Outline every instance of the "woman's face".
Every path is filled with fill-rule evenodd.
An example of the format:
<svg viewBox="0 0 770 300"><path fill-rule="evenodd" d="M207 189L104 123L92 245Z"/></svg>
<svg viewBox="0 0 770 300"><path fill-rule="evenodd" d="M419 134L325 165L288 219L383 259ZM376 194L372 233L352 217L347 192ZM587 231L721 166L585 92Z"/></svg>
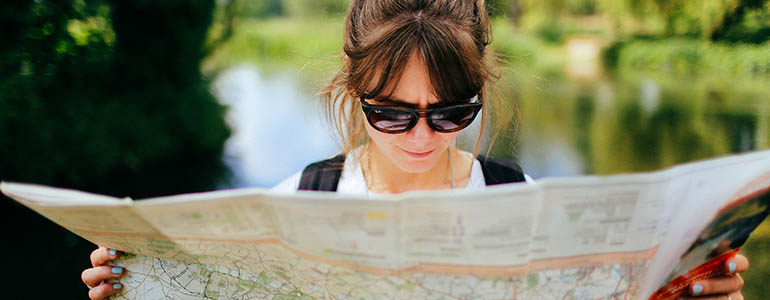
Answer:
<svg viewBox="0 0 770 300"><path fill-rule="evenodd" d="M438 133L430 128L425 118L420 118L415 127L405 133L393 134L384 133L372 128L370 124L365 121L366 130L374 145L394 164L402 170L409 173L421 173L432 169L447 150L452 141L456 138L459 132L447 133ZM428 104L435 104L440 101L433 93L426 67L418 55L412 55L405 67L404 73L396 84L395 89L388 99L421 108L428 108ZM392 105L396 103L378 102L367 98L368 103L376 105Z"/></svg>

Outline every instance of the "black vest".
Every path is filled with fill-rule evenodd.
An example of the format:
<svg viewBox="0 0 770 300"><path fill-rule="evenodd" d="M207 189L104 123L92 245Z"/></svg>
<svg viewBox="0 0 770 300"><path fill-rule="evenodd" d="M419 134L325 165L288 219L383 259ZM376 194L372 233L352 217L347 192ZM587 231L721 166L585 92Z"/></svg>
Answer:
<svg viewBox="0 0 770 300"><path fill-rule="evenodd" d="M345 157L342 153L332 158L316 162L309 165L303 170L298 188L298 190L317 191L325 191L336 192L344 164ZM492 185L525 181L524 175L519 165L514 162L508 160L493 158L488 158L480 154L478 157L485 179L486 186Z"/></svg>

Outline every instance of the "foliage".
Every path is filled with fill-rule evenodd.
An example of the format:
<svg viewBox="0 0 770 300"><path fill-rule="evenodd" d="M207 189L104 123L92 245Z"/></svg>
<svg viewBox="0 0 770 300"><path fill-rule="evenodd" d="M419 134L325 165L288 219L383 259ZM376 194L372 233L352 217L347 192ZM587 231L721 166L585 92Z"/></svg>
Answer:
<svg viewBox="0 0 770 300"><path fill-rule="evenodd" d="M770 40L770 1L764 2L764 7L760 7L758 2L752 6L747 6L733 14L729 20L729 26L720 26L719 30L712 33L712 40L724 41L731 43L736 43L741 42L759 44Z"/></svg>
<svg viewBox="0 0 770 300"><path fill-rule="evenodd" d="M546 1L526 0L517 1L519 9L523 12L521 19L518 23L524 30L533 32L542 39L551 43L558 44L562 42L564 38L562 24L560 17L568 5L566 0L550 0Z"/></svg>
<svg viewBox="0 0 770 300"><path fill-rule="evenodd" d="M669 36L684 36L697 37L717 41L722 40L725 36L724 32L728 32L737 27L747 25L744 21L744 15L751 12L768 11L762 8L770 1L765 0L711 0L697 1L675 0L651 0L647 1L629 0L616 1L612 0L598 0L602 12L612 19L616 25L625 27L628 33L642 32L650 34ZM623 23L622 19L630 19L635 20L636 24ZM759 24L753 30L760 30L762 26L770 26L770 22L763 25ZM641 28L641 30L632 28L632 26Z"/></svg>
<svg viewBox="0 0 770 300"><path fill-rule="evenodd" d="M488 13L491 17L503 16L510 15L511 4L508 2L514 2L516 1L496 0L486 0L486 6Z"/></svg>
<svg viewBox="0 0 770 300"><path fill-rule="evenodd" d="M598 12L598 5L597 0L566 0L566 6L567 10L572 14L577 15L589 15L594 14Z"/></svg>
<svg viewBox="0 0 770 300"><path fill-rule="evenodd" d="M14 1L2 5L10 34L3 39L0 48L0 135L4 137L0 142L0 178L82 188L124 195L133 191L132 185L142 181L142 173L172 159L181 163L206 157L218 157L229 132L223 120L223 109L210 94L197 66L203 57L202 45L205 39L213 5L211 1L179 1L158 3L143 1L134 3L97 1ZM128 175L123 180L125 190L91 185L114 173ZM156 189L156 193L172 193Z"/></svg>
<svg viewBox="0 0 770 300"><path fill-rule="evenodd" d="M492 38L491 48L504 59L504 63L509 65L517 71L530 70L539 72L541 76L547 74L552 74L560 72L565 60L565 54L563 49L533 35L516 32L512 30L512 26L503 18L495 18L492 24Z"/></svg>
<svg viewBox="0 0 770 300"><path fill-rule="evenodd" d="M687 74L722 73L743 76L770 76L770 42L761 45L739 44L730 46L703 41L684 39L667 39L663 40L635 40L627 42L620 42L608 48L604 55L606 64L620 69L657 71L661 72Z"/></svg>
<svg viewBox="0 0 770 300"><path fill-rule="evenodd" d="M260 18L277 16L281 16L285 14L284 1L280 0L244 1L246 0L229 0L232 1L237 1L237 16L245 18Z"/></svg>
<svg viewBox="0 0 770 300"><path fill-rule="evenodd" d="M331 16L343 16L350 2L349 0L283 0L284 5L287 15L294 17L309 18L317 18Z"/></svg>
<svg viewBox="0 0 770 300"><path fill-rule="evenodd" d="M258 64L263 71L275 71L300 70L302 88L316 92L328 83L329 78L339 69L341 61L341 50L343 25L340 19L314 18L307 19L287 18L270 18L268 19L239 19L237 27L231 39L216 49L204 62L202 67L205 74L216 74L221 71L245 62Z"/></svg>
<svg viewBox="0 0 770 300"><path fill-rule="evenodd" d="M549 0L542 1L528 0L509 0L507 5L509 13L514 19L514 24L521 25L523 29L540 35L546 40L558 43L563 40L565 21L572 17L584 15L599 15L607 19L612 26L604 29L614 33L617 38L625 38L632 35L645 34L643 35L694 37L716 41L762 43L770 38L770 0L705 0L701 1L671 0ZM521 13L510 13L513 9Z"/></svg>
<svg viewBox="0 0 770 300"><path fill-rule="evenodd" d="M747 279L743 289L743 293L746 299L760 299L767 295L767 283L766 279L770 277L770 250L770 217L752 233L751 239L742 247L742 253L750 259L751 267L742 276ZM749 280L756 278L761 280Z"/></svg>
<svg viewBox="0 0 770 300"><path fill-rule="evenodd" d="M270 2L282 2L283 7L285 7L288 15L293 17L312 18L335 16L343 16L345 13L350 3L350 0L270 0ZM506 14L507 6L506 0L488 0L486 2L489 14L493 16Z"/></svg>
<svg viewBox="0 0 770 300"><path fill-rule="evenodd" d="M204 45L214 5L213 0L175 1L28 0L1 2L0 13L5 34L0 43L0 179L69 187L118 196L142 197L214 189L227 174L221 160L223 143L230 133L223 119L224 108L210 94L207 81L201 76L199 65L204 55ZM80 280L80 272L89 266L88 257L94 246L3 196L0 206L4 241L9 247L0 248L0 263L18 275L3 279L4 284L15 287L3 293L6 298L29 298L32 292L36 298L83 298L88 292ZM47 283L45 291L37 289L35 281L27 280L43 269L51 270L57 279Z"/></svg>

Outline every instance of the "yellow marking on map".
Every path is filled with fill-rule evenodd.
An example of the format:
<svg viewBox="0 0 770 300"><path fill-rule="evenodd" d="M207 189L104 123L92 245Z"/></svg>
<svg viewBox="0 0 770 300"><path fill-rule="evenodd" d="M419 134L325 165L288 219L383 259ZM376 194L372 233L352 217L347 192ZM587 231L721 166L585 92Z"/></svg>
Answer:
<svg viewBox="0 0 770 300"><path fill-rule="evenodd" d="M366 217L367 219L376 220L385 220L386 218L386 214L383 212L368 211Z"/></svg>

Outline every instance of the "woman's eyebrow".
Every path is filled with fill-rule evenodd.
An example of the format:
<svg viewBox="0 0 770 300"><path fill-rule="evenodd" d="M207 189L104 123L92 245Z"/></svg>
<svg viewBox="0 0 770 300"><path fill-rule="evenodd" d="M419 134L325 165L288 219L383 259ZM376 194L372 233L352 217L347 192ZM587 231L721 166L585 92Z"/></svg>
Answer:
<svg viewBox="0 0 770 300"><path fill-rule="evenodd" d="M376 102L384 103L397 106L406 107L414 107L418 106L399 99L395 99L386 97L377 97L372 100L378 101Z"/></svg>
<svg viewBox="0 0 770 300"><path fill-rule="evenodd" d="M400 107L419 108L419 105L413 104L399 99L395 99L387 97L377 97L372 100L374 100L381 103L386 103L386 104ZM429 103L428 108L442 107L446 105L444 104L440 103L430 104Z"/></svg>

